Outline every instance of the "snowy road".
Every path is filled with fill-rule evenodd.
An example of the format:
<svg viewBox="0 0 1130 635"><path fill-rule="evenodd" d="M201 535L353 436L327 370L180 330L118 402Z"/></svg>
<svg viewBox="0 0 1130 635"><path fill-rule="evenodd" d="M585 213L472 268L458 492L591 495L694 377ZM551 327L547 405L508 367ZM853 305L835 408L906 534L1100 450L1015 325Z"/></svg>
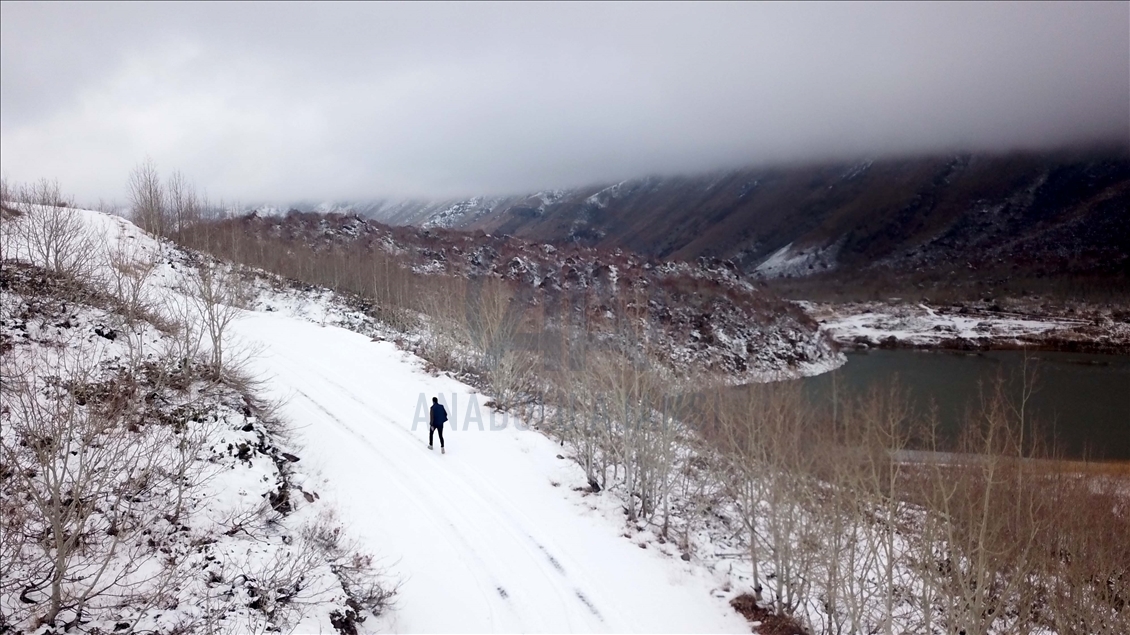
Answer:
<svg viewBox="0 0 1130 635"><path fill-rule="evenodd" d="M712 581L689 564L628 541L615 521L586 505L586 499L568 489L583 482L578 467L555 456L563 450L538 432L522 430L509 421L504 429L493 430L486 398L450 377L433 377L422 370L420 361L386 342L372 342L367 337L332 326L325 327L275 313L248 313L233 326L241 342L262 348L251 367L267 382L267 395L284 401L282 413L296 429L304 463L326 480L310 487L341 511L343 521L369 551L380 555L403 580L398 607L379 627L402 632L590 631L639 632L749 632L748 625L719 598L711 595ZM419 402L442 393L448 405L447 455L426 449L427 426Z"/></svg>

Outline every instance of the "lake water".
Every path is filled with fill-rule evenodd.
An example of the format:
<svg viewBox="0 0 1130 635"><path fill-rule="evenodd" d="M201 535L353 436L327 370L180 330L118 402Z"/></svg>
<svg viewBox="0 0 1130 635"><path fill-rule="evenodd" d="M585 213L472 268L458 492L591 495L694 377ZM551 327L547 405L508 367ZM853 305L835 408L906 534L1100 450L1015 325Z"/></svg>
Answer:
<svg viewBox="0 0 1130 635"><path fill-rule="evenodd" d="M1029 369L1036 367L1035 393L1029 403L1032 420L1049 438L1053 436L1058 449L1064 458L1087 458L1099 460L1130 460L1130 356L1028 352ZM931 402L935 404L943 432L956 430L971 406L978 405L982 386L988 388L998 376L1009 380L1011 389L1017 391L1026 355L1018 351L996 351L972 353L902 350L872 350L848 353L848 363L835 372L836 394L862 395L871 385L884 384L897 378L918 414L926 412ZM829 403L833 385L832 373L801 380L811 398Z"/></svg>

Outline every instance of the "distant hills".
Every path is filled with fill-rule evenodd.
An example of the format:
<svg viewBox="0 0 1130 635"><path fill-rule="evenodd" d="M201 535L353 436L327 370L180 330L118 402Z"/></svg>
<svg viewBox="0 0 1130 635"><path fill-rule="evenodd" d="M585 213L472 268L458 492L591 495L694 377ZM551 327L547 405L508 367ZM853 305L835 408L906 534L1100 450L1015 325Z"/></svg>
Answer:
<svg viewBox="0 0 1130 635"><path fill-rule="evenodd" d="M439 202L383 201L348 206L350 210L393 225L435 226L516 236L531 241L626 249L660 259L694 260L701 257L731 260L745 273L764 278L817 282L827 288L882 288L889 292L911 289L963 288L978 292L1130 291L1130 154L1125 150L945 156L741 169L694 176L652 177L594 186L505 197L480 197Z"/></svg>

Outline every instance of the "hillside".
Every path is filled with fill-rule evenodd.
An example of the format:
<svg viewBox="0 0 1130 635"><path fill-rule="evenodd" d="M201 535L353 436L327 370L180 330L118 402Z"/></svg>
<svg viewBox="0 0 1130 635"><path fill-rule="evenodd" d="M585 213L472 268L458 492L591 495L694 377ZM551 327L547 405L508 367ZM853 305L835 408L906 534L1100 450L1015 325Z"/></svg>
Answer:
<svg viewBox="0 0 1130 635"><path fill-rule="evenodd" d="M0 505L0 632L287 632L314 633L495 631L742 632L749 626L728 604L737 581L711 557L716 546L705 539L693 543L704 555L693 558L643 527L626 534L618 493L592 497L585 473L562 444L492 406L491 397L453 378L430 373L424 360L371 336L374 322L325 289L291 284L260 271L243 270L148 235L124 220L88 210L22 207L27 213L6 215L0 283L0 348L3 352ZM436 394L450 407L446 455L427 451L422 405ZM36 249L35 229L50 222L66 224L66 236L49 259ZM206 334L216 311L229 317L217 341ZM221 342L226 362L214 366Z"/></svg>
<svg viewBox="0 0 1130 635"><path fill-rule="evenodd" d="M516 366L528 349L505 350L489 314L511 315L520 289L564 266L545 245L434 230L378 227L358 217L289 215L249 232L205 221L198 228L217 250L287 262L311 280L290 279L155 239L120 218L64 207L23 203L5 217L0 278L0 346L3 350L0 496L0 630L22 632L163 632L584 631L808 633L878 631L887 623L907 632L1046 632L1126 633L1125 490L1122 478L1082 480L1051 462L1025 462L1018 409L1002 391L969 420L991 430L952 447L964 460L919 470L903 451L949 447L889 432L901 407L881 394L836 400L844 409L809 408L795 381L689 394L686 380L634 355L649 342L608 339L618 331L592 330L606 345L575 364ZM712 298L758 299L757 287L717 261L657 264L629 254L578 247L564 256L577 275L561 286L587 289L672 281L689 302L713 287ZM449 407L445 452L427 451L427 405L434 395ZM728 320L706 315L690 339L733 343ZM408 320L410 304L384 306L392 291L423 300L450 300ZM967 599L989 577L1010 582L972 606ZM771 335L803 322L801 314L760 325ZM357 275L373 283L370 300L348 290ZM362 236L383 246L357 267ZM789 313L768 295L746 308ZM680 307L646 305L676 325ZM643 305L619 317L640 325ZM1068 505L1091 513L1062 515ZM229 222L256 225L256 216Z"/></svg>
<svg viewBox="0 0 1130 635"><path fill-rule="evenodd" d="M353 206L354 210L391 224L445 227L511 235L532 241L626 249L660 259L693 260L702 256L733 260L742 271L768 278L814 277L826 288L880 288L893 292L909 289L964 289L970 298L986 292L1054 291L1063 292L1127 290L1130 276L1130 156L1122 150L998 155L965 155L742 169L696 176L652 177L596 186L515 196L439 202L382 202Z"/></svg>
<svg viewBox="0 0 1130 635"><path fill-rule="evenodd" d="M514 319L519 348L530 354L532 345L545 356L558 357L548 349L568 347L571 355L580 354L578 338L594 348L612 346L645 353L651 360L679 375L732 384L819 374L842 364L844 360L801 308L739 274L732 262L715 259L661 262L621 249L606 249L569 244L558 247L512 237L439 228L393 227L354 215L291 212L284 216L253 215L211 223L194 240L207 245L210 235L234 237L255 248L232 248L233 258L303 280L378 298L389 275L412 278L403 287L404 304L418 311L427 307L431 293L442 293L459 314L479 310L460 301L479 302L481 280L499 281L516 302L507 319ZM466 284L467 288L435 288L445 283Z"/></svg>
<svg viewBox="0 0 1130 635"><path fill-rule="evenodd" d="M23 205L5 211L0 278L0 456L4 457L0 474L0 632L196 632L237 633L279 630L354 633L363 622L387 610L397 582L383 576L335 518L336 509L318 501L329 485L301 462L306 449L295 443L290 420L280 418L241 363L248 352L243 343L216 329L215 317L236 318L244 312L233 305L232 285L245 286L225 265L153 239L125 220L90 211Z"/></svg>

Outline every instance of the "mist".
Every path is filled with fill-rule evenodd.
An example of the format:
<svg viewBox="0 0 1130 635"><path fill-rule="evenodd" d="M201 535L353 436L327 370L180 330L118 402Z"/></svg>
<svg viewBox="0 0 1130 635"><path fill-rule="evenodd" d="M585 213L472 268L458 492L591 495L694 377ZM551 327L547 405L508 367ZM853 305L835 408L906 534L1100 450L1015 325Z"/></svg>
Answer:
<svg viewBox="0 0 1130 635"><path fill-rule="evenodd" d="M1130 144L1130 3L803 4L183 4L3 4L0 13L0 144L4 176L12 182L54 177L81 202L124 199L128 172L148 156L164 171L179 170L215 199L266 201L460 196L514 193L603 182L656 173L688 173L754 164L959 151L1038 150L1088 144Z"/></svg>

